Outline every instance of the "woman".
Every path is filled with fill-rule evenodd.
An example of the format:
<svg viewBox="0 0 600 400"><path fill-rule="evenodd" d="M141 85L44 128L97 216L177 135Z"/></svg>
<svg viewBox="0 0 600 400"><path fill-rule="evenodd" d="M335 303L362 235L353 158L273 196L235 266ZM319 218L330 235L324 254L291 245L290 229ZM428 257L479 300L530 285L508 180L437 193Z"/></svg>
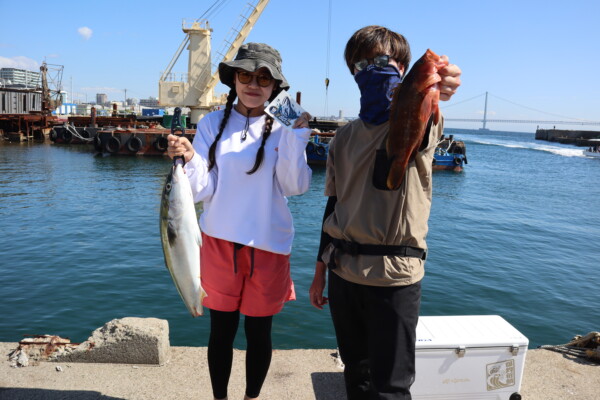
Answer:
<svg viewBox="0 0 600 400"><path fill-rule="evenodd" d="M193 144L183 137L169 135L168 153L171 158L183 155L186 161L185 170L189 178L196 202L204 201L204 210L200 218L203 243L201 250L201 283L207 294L202 304L210 309L211 331L208 348L208 365L215 399L226 399L228 382L232 366L233 344L241 314L245 315L244 324L247 342L246 363L246 399L258 398L271 361L271 328L273 316L281 310L286 301L295 300L294 286L291 279L289 259L294 232L291 214L287 206L286 196L302 194L308 190L312 173L306 162L305 150L310 134L308 122L312 116L304 112L291 129L285 128L264 112L265 104L289 86L281 71L281 58L277 50L263 43L248 43L241 47L234 61L219 63L220 82L231 88L224 110L211 112L199 121Z"/></svg>

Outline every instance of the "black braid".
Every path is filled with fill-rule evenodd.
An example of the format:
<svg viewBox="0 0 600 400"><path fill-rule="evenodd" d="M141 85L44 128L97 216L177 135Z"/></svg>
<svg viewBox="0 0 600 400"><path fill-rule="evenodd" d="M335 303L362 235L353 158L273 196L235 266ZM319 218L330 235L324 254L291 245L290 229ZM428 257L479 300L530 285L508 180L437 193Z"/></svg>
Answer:
<svg viewBox="0 0 600 400"><path fill-rule="evenodd" d="M261 164L263 160L264 156L264 147L267 139L270 136L274 120L271 116L267 115L265 123L265 128L262 139L261 145L257 153L256 159L255 163L253 167L250 171L247 171L247 174L252 174L257 171Z"/></svg>
<svg viewBox="0 0 600 400"><path fill-rule="evenodd" d="M261 164L264 157L264 147L267 140L271 133L272 127L274 120L270 115L266 115L265 126L265 130L263 134L261 145L258 151L255 163L253 167L250 171L247 171L247 174L252 174L257 171ZM282 89L279 87L279 83L280 82L276 81L276 85L268 101L270 102L275 99Z"/></svg>
<svg viewBox="0 0 600 400"><path fill-rule="evenodd" d="M233 103L237 95L235 89L231 89L228 95L226 105L224 112L224 116L219 128L219 132L210 147L208 156L209 160L209 165L208 170L210 171L216 165L216 161L215 156L217 144L221 137L230 115L233 108Z"/></svg>

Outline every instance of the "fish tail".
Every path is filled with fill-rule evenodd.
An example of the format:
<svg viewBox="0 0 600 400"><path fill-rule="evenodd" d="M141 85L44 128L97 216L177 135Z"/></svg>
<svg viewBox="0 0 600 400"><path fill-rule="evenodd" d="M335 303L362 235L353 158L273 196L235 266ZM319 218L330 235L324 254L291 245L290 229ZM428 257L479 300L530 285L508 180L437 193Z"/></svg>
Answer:
<svg viewBox="0 0 600 400"><path fill-rule="evenodd" d="M204 298L207 297L207 294L201 286L200 291L201 291L200 296L200 305L199 310L195 310L197 311L197 315L194 316L200 316L204 315L204 309L202 305L203 301Z"/></svg>
<svg viewBox="0 0 600 400"><path fill-rule="evenodd" d="M386 183L387 187L391 190L395 190L399 188L403 181L406 169L405 163L399 162L400 161L392 163L389 171Z"/></svg>

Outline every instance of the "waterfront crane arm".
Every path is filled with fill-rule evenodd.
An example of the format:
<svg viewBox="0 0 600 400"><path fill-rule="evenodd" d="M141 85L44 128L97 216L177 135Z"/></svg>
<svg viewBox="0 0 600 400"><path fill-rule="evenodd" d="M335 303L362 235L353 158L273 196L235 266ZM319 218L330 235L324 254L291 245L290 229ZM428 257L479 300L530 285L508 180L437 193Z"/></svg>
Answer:
<svg viewBox="0 0 600 400"><path fill-rule="evenodd" d="M189 107L192 124L224 101L222 95L218 100L213 93L214 89L219 80L218 68L214 68L218 63L211 65L211 29L207 20L196 20L190 25L183 21L182 28L187 35L159 80L159 105L167 107ZM216 57L220 62L232 60L239 49L248 36L252 28L259 18L269 1L270 0L256 0L246 8L237 26L231 29L229 35L225 40L221 50ZM177 82L171 78L171 71L186 46L189 51L189 57L187 78Z"/></svg>
<svg viewBox="0 0 600 400"><path fill-rule="evenodd" d="M172 59L168 65L166 69L161 76L160 81L166 81L174 66L178 60L181 54L185 48L190 42L189 35L186 35L184 39L175 53ZM223 5L223 2L216 0L201 17L195 20L195 22L201 22L202 18L208 15L216 9Z"/></svg>
<svg viewBox="0 0 600 400"><path fill-rule="evenodd" d="M166 81L173 68L180 56L183 51L188 44L189 42L189 37L190 36L186 35L172 59L163 73L160 78L160 81Z"/></svg>
<svg viewBox="0 0 600 400"><path fill-rule="evenodd" d="M247 37L268 3L271 0L259 0L253 8L251 14L247 17L245 22L241 29L238 31L236 36L226 53L223 55L222 62L231 61ZM214 88L219 80L218 68L211 77L206 86L200 92L205 93Z"/></svg>

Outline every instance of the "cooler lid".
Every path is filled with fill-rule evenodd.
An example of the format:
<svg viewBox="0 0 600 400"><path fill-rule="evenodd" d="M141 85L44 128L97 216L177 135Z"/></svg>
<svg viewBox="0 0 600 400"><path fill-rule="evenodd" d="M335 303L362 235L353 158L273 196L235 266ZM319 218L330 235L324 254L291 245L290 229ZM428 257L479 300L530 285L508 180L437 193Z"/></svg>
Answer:
<svg viewBox="0 0 600 400"><path fill-rule="evenodd" d="M420 316L417 327L417 338L416 345L417 349L424 348L454 348L458 346L471 347L493 347L518 345L519 346L527 346L529 342L527 338L503 318L497 315L469 315L465 316Z"/></svg>

